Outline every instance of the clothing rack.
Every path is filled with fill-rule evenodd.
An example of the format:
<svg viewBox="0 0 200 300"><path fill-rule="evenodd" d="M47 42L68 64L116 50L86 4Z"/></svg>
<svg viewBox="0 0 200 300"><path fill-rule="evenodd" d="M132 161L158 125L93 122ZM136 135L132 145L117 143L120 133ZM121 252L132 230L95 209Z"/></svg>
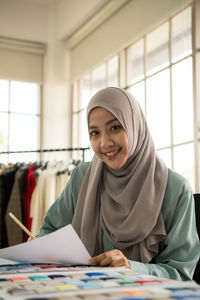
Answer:
<svg viewBox="0 0 200 300"><path fill-rule="evenodd" d="M46 149L30 150L24 150L14 151L10 151L0 152L0 154L23 153L28 153L35 152L39 153L50 152L67 151L82 151L82 160L85 161L85 151L91 149L88 147L73 147L71 148L52 149Z"/></svg>

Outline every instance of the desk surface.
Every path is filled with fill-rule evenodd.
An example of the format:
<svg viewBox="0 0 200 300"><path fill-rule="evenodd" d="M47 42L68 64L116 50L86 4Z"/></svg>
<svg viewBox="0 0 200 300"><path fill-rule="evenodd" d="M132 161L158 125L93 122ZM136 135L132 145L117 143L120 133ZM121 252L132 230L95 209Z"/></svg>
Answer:
<svg viewBox="0 0 200 300"><path fill-rule="evenodd" d="M86 299L94 300L107 299L111 300L148 299L200 299L200 286L192 281L182 282L166 279L161 279L153 276L137 274L128 269L122 268L107 268L84 266L73 266L42 264L22 264L10 261L0 260L0 300L35 300L33 299L48 300L88 300Z"/></svg>

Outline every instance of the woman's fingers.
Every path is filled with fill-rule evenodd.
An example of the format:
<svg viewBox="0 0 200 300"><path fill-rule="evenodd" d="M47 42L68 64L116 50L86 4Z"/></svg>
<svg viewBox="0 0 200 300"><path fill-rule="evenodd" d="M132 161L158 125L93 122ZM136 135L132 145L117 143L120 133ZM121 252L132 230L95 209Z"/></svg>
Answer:
<svg viewBox="0 0 200 300"><path fill-rule="evenodd" d="M104 266L119 267L123 266L129 268L131 268L129 263L127 259L120 250L114 249L115 250L108 251L101 254L90 259L88 263L100 266Z"/></svg>

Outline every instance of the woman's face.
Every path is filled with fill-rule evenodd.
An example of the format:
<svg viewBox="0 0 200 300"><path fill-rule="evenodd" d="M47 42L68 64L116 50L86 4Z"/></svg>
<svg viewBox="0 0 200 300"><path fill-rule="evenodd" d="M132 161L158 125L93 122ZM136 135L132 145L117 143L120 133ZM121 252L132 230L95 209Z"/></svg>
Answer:
<svg viewBox="0 0 200 300"><path fill-rule="evenodd" d="M118 120L112 113L102 107L98 107L90 111L88 122L88 126L90 138L91 146L96 155L104 162L110 167L114 169L120 169L126 162L128 158L129 150L129 146L127 134L121 124Z"/></svg>

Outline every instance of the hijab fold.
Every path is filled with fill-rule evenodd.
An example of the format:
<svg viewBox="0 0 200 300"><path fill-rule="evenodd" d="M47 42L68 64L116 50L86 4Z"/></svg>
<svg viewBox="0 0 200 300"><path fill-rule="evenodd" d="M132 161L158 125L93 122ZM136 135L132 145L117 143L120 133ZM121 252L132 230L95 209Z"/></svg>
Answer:
<svg viewBox="0 0 200 300"><path fill-rule="evenodd" d="M112 113L119 121L122 125L128 137L130 151L127 162L119 169L112 169L103 162L95 155L94 156L81 185L77 204L72 224L91 256L97 255L102 252L102 230L114 247L121 250L128 259L135 260L146 263L151 261L154 256L158 253L158 244L165 238L166 234L161 208L166 188L168 175L168 171L166 166L160 158L156 155L153 142L142 111L139 105L132 95L125 91L119 88L110 87L99 91L92 98L87 109L87 118L94 107L103 107Z"/></svg>

